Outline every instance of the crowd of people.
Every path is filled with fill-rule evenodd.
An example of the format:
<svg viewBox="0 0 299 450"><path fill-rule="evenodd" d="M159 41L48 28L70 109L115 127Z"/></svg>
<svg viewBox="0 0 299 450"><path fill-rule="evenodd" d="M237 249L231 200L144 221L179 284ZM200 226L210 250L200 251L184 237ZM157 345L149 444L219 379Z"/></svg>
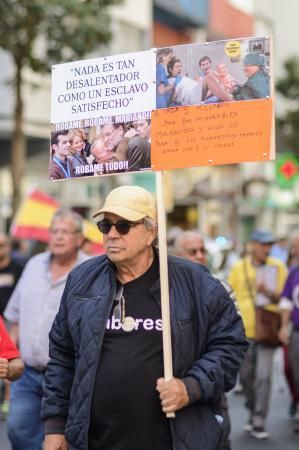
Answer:
<svg viewBox="0 0 299 450"><path fill-rule="evenodd" d="M157 224L155 200L149 192L137 186L122 186L110 192L101 208L94 213L94 218L103 236L104 255L91 258L82 252L82 217L69 209L58 210L51 219L49 249L30 258L24 267L12 260L9 238L4 234L0 235L0 287L2 318L0 322L0 376L10 388L2 394L2 404L10 405L7 420L8 436L14 450L123 450L182 449L231 450L230 417L226 393L235 387L238 373L249 417L243 428L256 439L267 439L267 421L270 399L273 355L280 342L284 349L286 374L292 396L290 412L296 415L299 388L298 357L299 306L298 302L299 282L299 233L294 234L288 260L285 250L270 231L256 230L251 235L247 254L239 258L230 269L227 283L219 280L208 271L207 239L197 231L178 230L168 258L171 330L173 358L173 379L165 379L163 373L163 350L160 287L159 252L157 248ZM261 312L267 313L273 323L281 322L275 329L277 341L270 341L270 331L261 335L258 328ZM299 432L299 423L295 422L294 431ZM175 413L175 418L168 419L166 415ZM69 140L77 141L75 132ZM269 326L263 322L264 332Z"/></svg>
<svg viewBox="0 0 299 450"><path fill-rule="evenodd" d="M199 75L194 76L193 79L187 73L183 74L183 67L182 60L175 55L172 48L162 48L157 51L156 80L157 91L156 92L156 108L166 108L175 106L217 103L224 101L247 100L265 98L270 95L270 79L265 69L266 62L262 54L253 52L246 54L243 60L244 73L246 78L246 82L242 83L237 80L230 74L227 64L223 62L219 63L213 68L211 58L205 55L200 58L198 63L199 69Z"/></svg>
<svg viewBox="0 0 299 450"><path fill-rule="evenodd" d="M53 180L77 177L88 176L131 171L137 171L151 168L150 149L150 133L151 123L150 119L141 119L133 122L123 123L119 123L114 120L97 127L93 127L93 132L94 136L91 136L91 130L86 128L70 130L63 130L51 133L51 147L49 167L49 179Z"/></svg>
<svg viewBox="0 0 299 450"><path fill-rule="evenodd" d="M248 411L248 422L244 424L244 429L257 439L265 439L269 437L266 423L270 408L271 384L273 373L273 357L276 349L281 346L283 354L285 378L289 388L291 400L289 407L289 413L292 417L296 417L299 401L298 359L299 355L298 332L299 327L298 302L299 283L298 274L299 250L299 235L298 231L293 232L289 240L285 238L276 239L272 232L261 230L255 230L246 244L240 257L233 256L234 263L229 265L229 269L225 271L225 285L231 289L245 326L246 335L250 344L239 372L240 387L245 399L245 405ZM196 231L184 231L178 228L170 243L173 253L207 266L209 241ZM264 322L260 323L260 309L266 309L273 316L263 317L263 321L272 321L275 341L270 341L267 336L269 323ZM299 433L299 421L295 421L294 432ZM219 270L215 275L223 280L223 272ZM265 330L261 335L260 326Z"/></svg>

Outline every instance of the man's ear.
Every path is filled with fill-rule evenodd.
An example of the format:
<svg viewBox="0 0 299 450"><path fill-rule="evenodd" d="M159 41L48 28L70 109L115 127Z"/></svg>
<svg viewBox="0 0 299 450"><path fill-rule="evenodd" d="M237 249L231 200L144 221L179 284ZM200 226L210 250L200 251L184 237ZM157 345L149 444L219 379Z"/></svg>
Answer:
<svg viewBox="0 0 299 450"><path fill-rule="evenodd" d="M154 243L152 242L156 242L158 237L158 230L157 223L154 227L147 231L149 231L149 237L148 242L150 246Z"/></svg>

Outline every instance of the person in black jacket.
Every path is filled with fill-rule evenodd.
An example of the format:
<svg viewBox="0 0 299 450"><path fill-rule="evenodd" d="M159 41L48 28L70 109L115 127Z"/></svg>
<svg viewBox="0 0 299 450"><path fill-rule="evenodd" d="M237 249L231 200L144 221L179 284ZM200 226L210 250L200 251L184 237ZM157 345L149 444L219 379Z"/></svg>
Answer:
<svg viewBox="0 0 299 450"><path fill-rule="evenodd" d="M208 262L207 257L207 249L205 245L205 240L201 233L196 230L191 230L189 231L183 231L176 236L174 243L174 253L176 256L180 256L194 262L195 263L207 266ZM221 443L218 450L231 450L231 444L229 436L231 429L231 423L229 414L227 398L224 392L221 397L221 404L222 410L221 412L223 433ZM222 282L223 285L230 297L233 303L235 300L233 291L227 283Z"/></svg>
<svg viewBox="0 0 299 450"><path fill-rule="evenodd" d="M135 186L122 186L110 192L103 207L95 213L107 254L93 259L79 266L70 273L50 335L49 361L44 379L41 417L45 424L45 450L199 450L217 450L222 436L220 399L222 392L230 390L235 384L236 376L248 344L245 337L242 322L224 288L205 268L181 258L168 257L171 329L173 353L173 378L166 382L163 376L162 338L159 256L154 246L157 232L154 197L143 188ZM176 412L174 420L165 418L168 412Z"/></svg>

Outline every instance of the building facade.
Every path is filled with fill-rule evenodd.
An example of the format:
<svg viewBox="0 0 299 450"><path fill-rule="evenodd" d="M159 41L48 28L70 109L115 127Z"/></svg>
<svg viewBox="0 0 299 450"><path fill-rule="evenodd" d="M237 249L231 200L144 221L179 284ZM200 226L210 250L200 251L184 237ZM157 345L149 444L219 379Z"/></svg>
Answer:
<svg viewBox="0 0 299 450"><path fill-rule="evenodd" d="M50 76L42 76L25 69L24 76L23 96L24 108L24 131L27 143L27 158L24 177L22 181L22 191L25 195L33 189L37 188L53 196L66 205L79 208L87 213L97 207L101 198L115 183L114 177L109 177L85 180L70 180L66 182L48 182L49 144L50 128L51 81ZM138 4L138 14L136 14L136 0L125 0L123 4L111 8L111 26L113 38L109 45L101 47L86 57L98 57L127 52L140 51L150 48L152 44L152 31L153 13L152 0L144 0ZM8 53L0 49L0 65L3 70L0 71L0 94L1 98L0 107L0 229L6 229L11 219L11 202L12 190L10 164L10 139L13 127L14 96L10 81L13 76L13 63Z"/></svg>
<svg viewBox="0 0 299 450"><path fill-rule="evenodd" d="M290 56L298 54L296 32L299 5L297 0L289 0L287 6L279 0L143 0L138 3L138 15L136 11L136 0L125 0L123 5L112 8L112 25L113 39L109 45L100 48L90 56L102 56L144 50L153 47L160 47L231 38L267 35L274 35L274 79L283 75L283 62ZM194 168L174 171L169 184L169 224L179 224L185 228L199 227L204 233L214 237L218 235L235 236L245 239L253 226L272 227L277 234L285 234L297 224L294 212L299 200L299 186L295 185L292 190L282 190L277 187L275 175L275 162ZM38 188L59 199L67 205L81 207L87 211L96 208L108 189L118 184L137 182L154 189L154 176L137 177L125 174L114 177L105 177L88 180L76 180L48 183L48 170L50 123L50 77L45 77L26 71L24 90L25 118L24 124L28 153L22 189L24 194L34 188ZM0 105L0 228L5 228L11 216L11 191L9 157L14 103L13 93L9 82L13 73L12 62L8 54L0 49L0 93L2 101ZM277 96L275 105L277 114L281 114L289 106ZM283 143L278 142L277 151L283 151Z"/></svg>

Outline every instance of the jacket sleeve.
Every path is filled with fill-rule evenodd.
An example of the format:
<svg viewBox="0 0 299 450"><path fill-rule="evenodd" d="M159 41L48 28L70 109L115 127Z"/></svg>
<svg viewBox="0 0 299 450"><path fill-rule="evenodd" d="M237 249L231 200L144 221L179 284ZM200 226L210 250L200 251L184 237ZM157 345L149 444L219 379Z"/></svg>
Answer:
<svg viewBox="0 0 299 450"><path fill-rule="evenodd" d="M212 291L208 293L204 300L208 322L205 343L205 351L186 374L187 379L186 383L191 403L199 399L199 392L201 401L209 401L217 398L224 392L231 390L234 386L236 382L236 377L248 346L248 342L246 339L242 320L238 313L235 305L223 287L217 282ZM199 390L197 394L194 388L188 378L193 377L193 386L194 384L194 378L198 382Z"/></svg>
<svg viewBox="0 0 299 450"><path fill-rule="evenodd" d="M60 307L52 326L49 336L49 354L50 358L44 378L43 383L43 397L42 402L41 417L45 422L45 434L64 434L64 430L66 419L68 415L70 391L73 383L74 371L74 350L71 337L69 332L67 320L67 299L70 281L70 276L67 281L61 301Z"/></svg>

